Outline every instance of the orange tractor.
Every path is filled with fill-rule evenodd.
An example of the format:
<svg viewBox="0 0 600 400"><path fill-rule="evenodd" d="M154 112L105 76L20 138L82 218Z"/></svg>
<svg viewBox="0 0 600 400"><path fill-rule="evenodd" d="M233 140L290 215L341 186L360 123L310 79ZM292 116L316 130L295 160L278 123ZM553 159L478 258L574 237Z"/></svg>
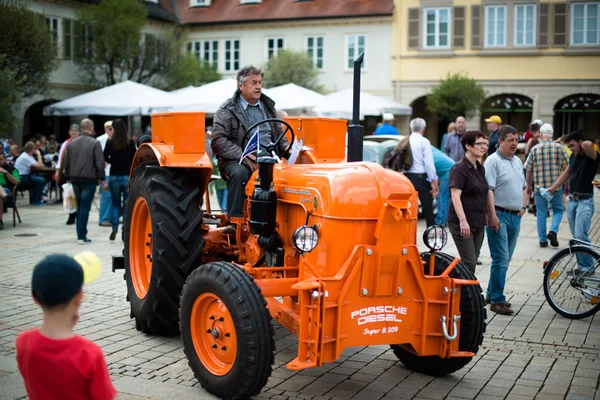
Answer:
<svg viewBox="0 0 600 400"><path fill-rule="evenodd" d="M185 354L197 379L206 390L224 399L244 399L260 393L272 372L275 345L272 318L298 336L297 356L286 365L291 371L320 366L337 360L346 347L390 344L399 360L412 370L433 375L449 374L465 366L477 352L483 338L486 316L481 287L473 274L459 259L440 252L448 236L439 225L426 230L423 238L430 251L421 253L417 247L417 194L407 177L372 162L346 161L346 121L311 117L294 117L266 122L284 123L291 143L300 138L305 142L294 165L282 162L274 154L276 146L258 158L259 168L247 182L244 218L232 219L237 226L235 236L222 234L228 223L227 215L211 211L207 188L212 178L212 163L205 151L204 113L169 113L152 115L152 142L139 146L132 169L126 218L123 256L113 257L113 268L124 268L131 310L137 329L150 333L182 333ZM356 155L356 141L349 138L348 159ZM347 135L357 132L354 124Z"/></svg>

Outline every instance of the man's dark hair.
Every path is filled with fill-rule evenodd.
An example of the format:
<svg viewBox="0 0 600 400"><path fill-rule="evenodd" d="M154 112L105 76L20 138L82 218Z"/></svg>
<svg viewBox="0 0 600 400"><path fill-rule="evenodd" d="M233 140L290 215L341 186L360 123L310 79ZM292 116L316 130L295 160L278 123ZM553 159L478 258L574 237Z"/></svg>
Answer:
<svg viewBox="0 0 600 400"><path fill-rule="evenodd" d="M518 130L515 128L509 125L504 125L499 129L498 134L498 140L502 140L502 141L506 140L506 136L509 134L517 134Z"/></svg>
<svg viewBox="0 0 600 400"><path fill-rule="evenodd" d="M461 141L462 147L465 152L467 151L466 145L470 145L468 146L474 147L475 142L479 138L486 138L486 137L481 131L477 130L472 130L468 131L462 136Z"/></svg>
<svg viewBox="0 0 600 400"><path fill-rule="evenodd" d="M577 130L577 131L572 132L566 136L565 141L565 143L567 143L571 141L579 142L580 141L584 141L585 139L585 137L582 131Z"/></svg>
<svg viewBox="0 0 600 400"><path fill-rule="evenodd" d="M261 69L256 67L252 65L248 65L239 70L238 74L237 75L237 83L240 84L244 84L247 79L250 75L259 75L264 78L264 73Z"/></svg>
<svg viewBox="0 0 600 400"><path fill-rule="evenodd" d="M540 130L540 126L536 123L531 123L529 126L529 130L532 132L538 132Z"/></svg>

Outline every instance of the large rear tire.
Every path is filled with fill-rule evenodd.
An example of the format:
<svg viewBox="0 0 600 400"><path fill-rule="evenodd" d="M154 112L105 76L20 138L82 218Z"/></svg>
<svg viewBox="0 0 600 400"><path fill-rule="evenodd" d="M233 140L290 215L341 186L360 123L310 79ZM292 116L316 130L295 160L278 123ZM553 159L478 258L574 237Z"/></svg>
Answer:
<svg viewBox="0 0 600 400"><path fill-rule="evenodd" d="M134 171L134 177L130 184L130 193L127 206L124 240L125 276L131 308L131 316L136 319L136 328L144 332L162 334L178 333L178 301L185 279L191 271L202 263L202 252L205 241L200 235L199 226L202 220L202 213L198 207L201 191L194 182L193 175L184 169L172 169L160 167L157 162L141 163Z"/></svg>
<svg viewBox="0 0 600 400"><path fill-rule="evenodd" d="M482 342L486 324L486 312L484 300L480 285L464 285L461 290L460 309L461 317L460 324L459 351L468 351L476 354ZM433 376L440 376L450 374L461 369L471 361L472 357L462 357L442 358L438 356L429 356L421 357L399 345L391 345L392 349L399 360L411 370ZM450 278L473 280L477 279L465 263L459 262L450 274ZM443 253L435 253L434 275L440 275L453 260L453 257ZM424 271L428 274L430 262L430 253L422 253L421 258L425 262Z"/></svg>
<svg viewBox="0 0 600 400"><path fill-rule="evenodd" d="M224 399L247 399L259 393L271 375L275 348L273 328L271 324L271 316L266 306L266 302L253 278L238 266L225 262L212 262L203 265L194 271L188 278L184 287L180 302L180 323L184 349L189 364L197 379L207 391Z"/></svg>

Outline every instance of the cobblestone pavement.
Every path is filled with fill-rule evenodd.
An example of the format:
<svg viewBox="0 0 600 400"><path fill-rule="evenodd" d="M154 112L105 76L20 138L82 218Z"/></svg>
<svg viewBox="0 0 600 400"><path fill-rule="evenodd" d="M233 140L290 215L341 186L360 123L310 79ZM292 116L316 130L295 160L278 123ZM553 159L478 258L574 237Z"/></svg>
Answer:
<svg viewBox="0 0 600 400"><path fill-rule="evenodd" d="M507 292L516 314L512 316L501 316L488 311L488 325L483 345L474 359L463 369L447 377L434 378L409 371L396 358L387 346L355 347L346 350L338 361L320 368L297 372L286 369L285 364L295 356L296 337L276 325L276 356L273 374L259 397L278 400L293 399L436 399L600 399L598 387L600 370L600 315L576 321L560 317L545 302L542 287L542 262L556 252L554 248L539 248L533 215L528 214L523 218L520 238L509 270ZM75 253L85 249L97 252L103 262L104 274L87 288L76 332L100 344L104 352L120 399L195 399L212 398L195 380L184 356L180 336L158 337L139 333L129 317L129 306L125 299L126 290L122 272L110 273L110 255L122 253L122 241L108 241L110 228L98 226L98 211L93 207L89 225L92 244L85 247L76 245L75 226L65 226L66 216L60 204L34 208L26 205L26 201L20 200L23 223L12 228L12 215L4 215L5 228L0 234L0 399L24 399L26 394L16 366L14 342L18 332L39 325L41 313L31 300L29 282L33 265L49 252ZM477 275L485 289L488 280L490 259L487 243L483 243L482 266L478 267ZM565 215L558 236L562 248L570 237ZM596 214L592 226L592 240L600 244L600 217ZM451 242L444 251L457 254ZM419 236L425 226L421 220Z"/></svg>

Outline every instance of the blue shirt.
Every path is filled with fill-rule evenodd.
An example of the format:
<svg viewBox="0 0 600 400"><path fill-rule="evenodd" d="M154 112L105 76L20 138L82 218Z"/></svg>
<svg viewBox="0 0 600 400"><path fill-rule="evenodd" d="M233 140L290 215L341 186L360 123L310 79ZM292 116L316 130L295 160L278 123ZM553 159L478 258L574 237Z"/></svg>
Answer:
<svg viewBox="0 0 600 400"><path fill-rule="evenodd" d="M241 105L243 110L245 111L247 108L249 104L240 94L240 105ZM256 104L260 109L264 111L261 103L260 100L257 100Z"/></svg>
<svg viewBox="0 0 600 400"><path fill-rule="evenodd" d="M437 148L432 146L432 152L434 164L438 177L443 177L448 174L452 167L454 166L455 162L449 157Z"/></svg>
<svg viewBox="0 0 600 400"><path fill-rule="evenodd" d="M397 128L389 124L384 123L374 131L374 135L384 135L388 134L393 135L399 135Z"/></svg>

